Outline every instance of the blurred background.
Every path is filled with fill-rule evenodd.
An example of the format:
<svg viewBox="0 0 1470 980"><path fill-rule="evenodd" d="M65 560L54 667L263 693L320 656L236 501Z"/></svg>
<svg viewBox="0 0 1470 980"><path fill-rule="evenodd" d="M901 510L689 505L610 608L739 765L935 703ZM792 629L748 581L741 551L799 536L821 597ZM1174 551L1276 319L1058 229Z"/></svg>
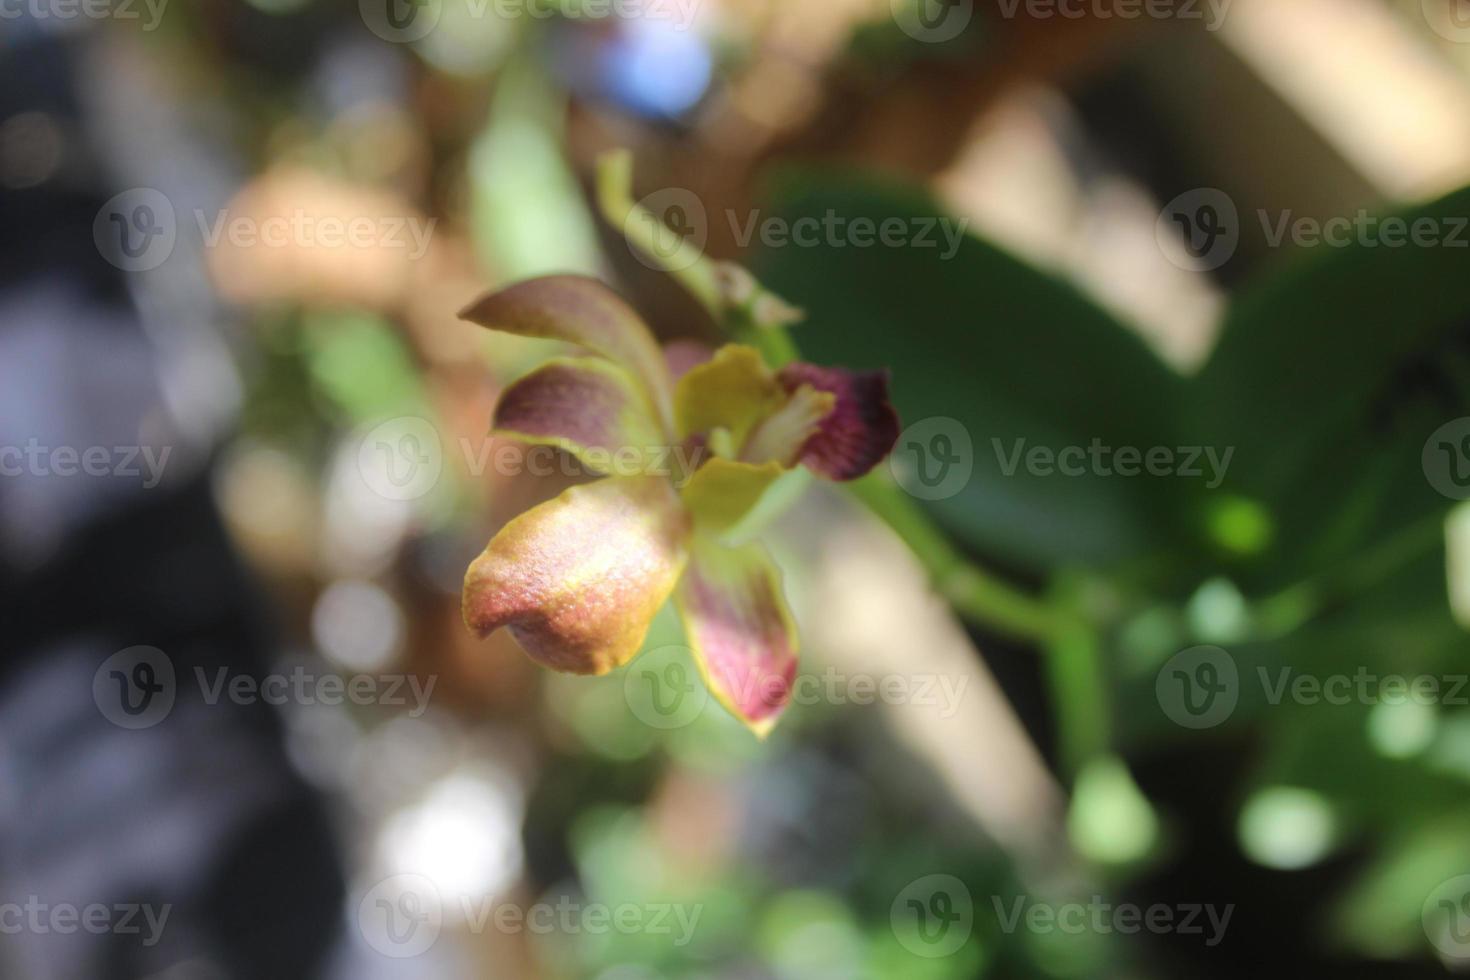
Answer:
<svg viewBox="0 0 1470 980"><path fill-rule="evenodd" d="M896 978L1437 977L1470 966L1470 510L1470 251L1470 14L1461 0L175 0L0 0L0 975L12 978ZM792 335L811 361L889 370L905 433L880 475L944 534L900 536L840 488L784 485L766 509L804 646L794 705L760 742L707 697L667 609L630 666L596 680L542 671L503 633L477 642L459 618L463 570L503 522L582 477L571 466L485 435L499 391L556 348L488 333L455 317L480 292L547 271L592 273L627 295L663 340L720 341L709 314L597 213L597 157L632 150L636 199L712 257L740 262L808 316ZM954 553L1069 624L1043 636L964 606L964 575L930 582L934 555Z"/></svg>

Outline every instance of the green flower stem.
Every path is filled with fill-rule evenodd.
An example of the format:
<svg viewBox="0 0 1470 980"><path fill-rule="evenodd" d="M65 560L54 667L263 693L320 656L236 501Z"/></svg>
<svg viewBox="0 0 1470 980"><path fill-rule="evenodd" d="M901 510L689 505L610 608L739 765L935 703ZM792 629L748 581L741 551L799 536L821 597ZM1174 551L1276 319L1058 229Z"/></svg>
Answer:
<svg viewBox="0 0 1470 980"><path fill-rule="evenodd" d="M1104 666L1103 653L1097 631L1082 614L1081 605L1083 582L1063 574L1051 592L1053 607L1063 612L1061 623L1046 643L1043 665L1057 720L1058 758L1062 771L1077 774L1091 761L1107 752L1111 737L1111 707L1107 693L1110 687Z"/></svg>
<svg viewBox="0 0 1470 980"><path fill-rule="evenodd" d="M800 359L799 350L783 327L763 327L749 323L730 328L728 331L733 339L741 343L754 347L760 352L767 363L774 367L779 367Z"/></svg>
<svg viewBox="0 0 1470 980"><path fill-rule="evenodd" d="M633 153L625 149L610 152L599 158L596 173L596 196L599 209L612 227L624 235L632 246L673 277L720 321L725 305L716 268L698 248L666 227L661 219L634 201L632 194Z"/></svg>
<svg viewBox="0 0 1470 980"><path fill-rule="evenodd" d="M893 530L923 564L935 589L964 617L979 626L989 628L1013 638L1043 644L1059 633L1063 624L1056 611L1045 600L1023 593L963 558L944 533L909 495L905 494L885 472L877 471L849 485L852 493Z"/></svg>
<svg viewBox="0 0 1470 980"><path fill-rule="evenodd" d="M877 471L849 485L853 493L897 533L926 568L935 587L957 613L975 625L1039 646L1044 653L1043 666L1057 716L1059 757L1063 771L1074 774L1109 748L1111 708L1098 634L1080 610L1080 584L1063 583L1044 599L1020 591L965 559L915 501L901 490L884 471Z"/></svg>

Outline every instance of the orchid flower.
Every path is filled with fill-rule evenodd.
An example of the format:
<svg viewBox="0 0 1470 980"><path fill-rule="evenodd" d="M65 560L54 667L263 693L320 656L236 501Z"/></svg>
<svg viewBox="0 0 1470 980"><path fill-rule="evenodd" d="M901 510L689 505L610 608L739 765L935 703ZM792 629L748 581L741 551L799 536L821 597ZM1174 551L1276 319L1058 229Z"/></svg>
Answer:
<svg viewBox="0 0 1470 980"><path fill-rule="evenodd" d="M653 616L672 595L697 666L716 700L763 738L788 702L796 671L798 640L777 569L760 543L727 544L728 534L781 474L800 464L828 479L849 480L865 474L887 455L897 438L899 423L887 397L887 372L855 373L797 362L773 372L752 347L731 344L697 358L661 351L648 327L619 296L594 279L567 275L529 280L479 299L460 316L492 330L577 344L595 356L554 358L507 388L495 408L493 431L526 443L555 446L571 454L599 476L525 512L505 525L467 570L463 594L464 622L481 638L505 625L528 655L548 668L596 676L620 667L637 655Z"/></svg>

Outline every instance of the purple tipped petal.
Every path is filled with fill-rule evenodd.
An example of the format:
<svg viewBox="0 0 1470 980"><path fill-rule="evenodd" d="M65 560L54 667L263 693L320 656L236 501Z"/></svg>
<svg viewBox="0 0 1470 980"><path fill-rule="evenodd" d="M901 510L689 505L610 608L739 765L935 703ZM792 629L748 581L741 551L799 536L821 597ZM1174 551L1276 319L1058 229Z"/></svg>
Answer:
<svg viewBox="0 0 1470 980"><path fill-rule="evenodd" d="M557 446L575 455L597 473L627 475L648 471L649 465L665 457L663 437L640 388L627 372L613 363L593 358L555 358L507 388L495 410L494 428L500 433L526 442Z"/></svg>
<svg viewBox="0 0 1470 980"><path fill-rule="evenodd" d="M558 340L580 345L627 368L645 386L661 417L668 418L671 383L660 347L644 322L622 298L596 279L574 275L555 275L523 281L481 298L464 309L459 317L495 330L523 336Z"/></svg>
<svg viewBox="0 0 1470 980"><path fill-rule="evenodd" d="M790 700L797 667L797 633L782 593L779 572L758 543L729 549L706 538L696 538L684 576L674 596L685 627L686 636L710 690L721 703L761 737L766 736Z"/></svg>
<svg viewBox="0 0 1470 980"><path fill-rule="evenodd" d="M803 363L793 363L783 368L778 375L786 390L794 392L803 385L836 395L836 405L801 448L801 462L818 474L833 480L851 480L866 474L888 454L896 442L900 429L899 420L889 401L887 371L855 372Z"/></svg>

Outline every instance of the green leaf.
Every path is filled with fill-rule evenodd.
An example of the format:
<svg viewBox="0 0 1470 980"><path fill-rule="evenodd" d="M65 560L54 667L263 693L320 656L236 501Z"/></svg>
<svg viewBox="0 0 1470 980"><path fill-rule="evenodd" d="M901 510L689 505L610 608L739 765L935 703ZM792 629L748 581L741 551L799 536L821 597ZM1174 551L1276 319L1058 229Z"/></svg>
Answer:
<svg viewBox="0 0 1470 980"><path fill-rule="evenodd" d="M1404 215L1410 222L1429 218L1447 239L1458 226L1461 247L1357 243L1342 249L1321 248L1247 288L1234 299L1216 351L1190 389L1194 432L1202 443L1236 448L1226 485L1235 500L1248 500L1260 509L1271 532L1247 569L1248 584L1268 589L1339 562L1371 542L1448 507L1452 501L1429 486L1419 459L1426 440L1441 424L1470 413L1470 238L1463 226L1470 204L1470 188ZM1205 534L1218 515L1200 514Z"/></svg>
<svg viewBox="0 0 1470 980"><path fill-rule="evenodd" d="M306 319L304 333L308 368L318 390L331 402L343 409L352 421L357 422L424 410L427 399L417 367L407 346L391 325L376 316L358 312L328 313L312 313Z"/></svg>
<svg viewBox="0 0 1470 980"><path fill-rule="evenodd" d="M1183 480L1103 475L1088 465L1086 475L1042 474L1030 469L1023 455L1038 446L1056 452L1066 447L1176 446L1172 429L1182 382L1134 335L1073 287L1026 264L994 246L969 236L951 246L936 219L953 220L919 193L870 179L824 175L818 180L788 179L779 197L778 220L845 228L855 218L901 220L910 244L857 246L842 232L818 234L821 244L767 249L757 262L763 283L810 313L794 334L807 360L859 368L891 368L894 402L906 426L934 416L954 418L972 442L974 471L958 494L928 504L939 519L974 548L1035 571L1073 560L1104 566L1143 555L1167 538L1170 501L1179 498ZM918 463L915 450L901 438L895 457L898 466Z"/></svg>
<svg viewBox="0 0 1470 980"><path fill-rule="evenodd" d="M513 59L503 71L488 124L471 148L469 166L472 191L473 234L477 249L500 280L508 282L555 272L597 273L600 261L593 220L575 176L568 169L562 147L564 102L530 61Z"/></svg>

